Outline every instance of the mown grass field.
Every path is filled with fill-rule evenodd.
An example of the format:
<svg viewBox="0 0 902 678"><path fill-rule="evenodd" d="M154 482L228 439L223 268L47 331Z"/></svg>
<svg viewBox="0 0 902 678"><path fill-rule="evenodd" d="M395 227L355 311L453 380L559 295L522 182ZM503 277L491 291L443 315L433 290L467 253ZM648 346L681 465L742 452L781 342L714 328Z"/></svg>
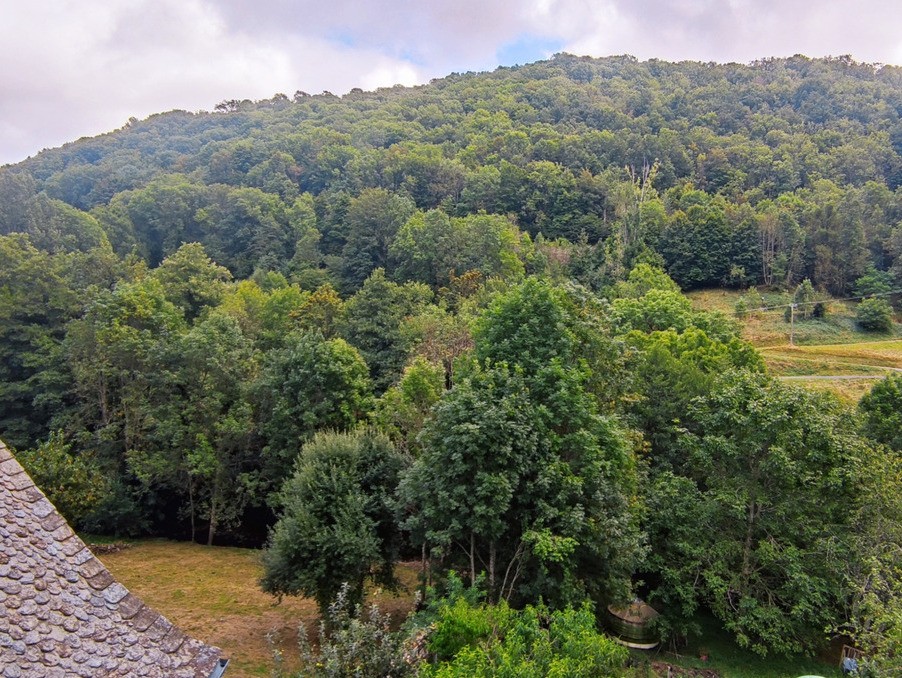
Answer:
<svg viewBox="0 0 902 678"><path fill-rule="evenodd" d="M897 324L892 332L880 333L864 332L855 324L855 304L835 301L827 304L827 316L821 319L795 320L790 345L790 324L786 320L782 309L764 312L751 310L741 322L743 336L759 349L771 373L806 388L830 391L849 403L856 403L881 378L893 371L902 369L902 327ZM716 289L688 292L694 307L701 310L718 310L733 317L740 292ZM760 299L769 306L785 304L789 300L786 295L766 293ZM753 295L747 295L746 299L758 299Z"/></svg>
<svg viewBox="0 0 902 678"><path fill-rule="evenodd" d="M207 547L190 543L159 540L137 541L122 551L100 556L102 560L116 579L190 635L220 648L230 660L227 675L231 678L249 678L270 675L274 665L273 652L276 648L283 654L286 669L298 665L297 636L300 623L314 631L318 622L315 603L308 599L286 597L278 604L276 598L262 592L257 585L262 569L258 550L223 547ZM416 579L416 566L401 564L398 574L409 590L396 595L375 591L369 598L400 621L406 616L411 606Z"/></svg>

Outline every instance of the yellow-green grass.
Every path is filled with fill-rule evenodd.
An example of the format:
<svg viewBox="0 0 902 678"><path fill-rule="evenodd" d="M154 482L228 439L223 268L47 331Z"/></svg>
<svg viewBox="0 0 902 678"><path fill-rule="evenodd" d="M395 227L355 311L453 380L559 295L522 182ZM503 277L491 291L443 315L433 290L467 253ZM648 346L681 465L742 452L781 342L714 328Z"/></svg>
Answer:
<svg viewBox="0 0 902 678"><path fill-rule="evenodd" d="M780 345L760 348L761 353L768 365L775 374L786 375L859 375L882 376L894 370L902 369L902 341L893 341L801 346Z"/></svg>
<svg viewBox="0 0 902 678"><path fill-rule="evenodd" d="M817 358L824 357L839 362L869 366L873 366L902 369L902 340L896 340L871 341L837 345L785 346L779 347L778 351L790 355Z"/></svg>
<svg viewBox="0 0 902 678"><path fill-rule="evenodd" d="M888 341L806 346L790 346L786 345L761 348L761 352L771 373L777 376L791 377L794 384L814 390L830 391L846 402L854 404L871 389L876 381L884 376L902 368L902 340L889 340Z"/></svg>
<svg viewBox="0 0 902 678"><path fill-rule="evenodd" d="M855 303L831 301L827 303L827 316L820 319L797 319L793 325L786 321L783 308L764 312L752 310L741 320L742 336L760 350L771 374L781 377L794 377L793 383L810 389L831 391L847 402L855 404L872 387L876 380L896 369L902 369L902 342L899 338L902 329L897 324L891 332L876 334L864 332L855 324ZM736 304L742 294L738 291L716 289L694 291L687 294L696 310L720 311L734 317ZM766 305L777 306L787 303L788 295L776 293L762 293L761 298ZM757 293L746 294L747 300L758 299ZM808 380L794 378L810 375ZM791 328L793 345L789 345ZM842 378L824 379L831 376Z"/></svg>
<svg viewBox="0 0 902 678"><path fill-rule="evenodd" d="M112 574L129 589L192 636L221 648L230 661L227 675L231 678L247 678L271 675L274 667L273 650L278 649L284 656L283 669L290 670L298 666L297 634L300 623L313 630L318 622L315 603L309 599L285 598L278 605L275 598L261 592L256 583L262 573L258 551L238 548L207 547L189 543L158 540L133 541L128 549L100 556ZM688 668L712 668L737 678L761 678L774 675L798 675L811 671L824 676L839 675L832 665L803 658L764 660L738 648L715 622L706 620L704 639L681 651L684 657L652 653L638 653L639 661L670 662ZM403 563L396 569L406 589L399 596L372 590L368 598L399 621L406 617L412 606L418 568L416 563ZM708 648L709 663L696 660L702 643ZM275 646L266 637L274 638Z"/></svg>
<svg viewBox="0 0 902 678"><path fill-rule="evenodd" d="M902 330L897 324L891 332L876 334L862 331L855 322L856 305L851 302L827 301L827 312L824 318L797 319L792 324L785 319L785 308L777 308L767 311L757 311L752 307L741 321L743 337L758 347L788 344L791 331L795 345L837 344L867 342L876 337L882 340L898 338ZM753 304L758 298L757 293L742 293L731 290L714 289L693 291L686 294L696 310L720 311L734 318L736 304L742 295ZM759 296L767 307L780 306L787 304L790 298L785 294L765 292Z"/></svg>
<svg viewBox="0 0 902 678"><path fill-rule="evenodd" d="M259 550L222 547L207 547L191 543L155 540L136 542L123 551L100 557L116 579L190 635L222 649L225 656L230 658L229 677L236 678L271 675L274 647L283 652L286 669L298 665L297 634L301 622L312 630L318 622L315 603L310 599L286 597L278 604L276 598L262 592L257 583L262 574ZM368 598L398 619L404 618L410 609L412 597L409 590L399 597L375 590ZM416 581L416 566L401 564L398 573L406 587L413 589ZM267 637L275 639L275 647Z"/></svg>

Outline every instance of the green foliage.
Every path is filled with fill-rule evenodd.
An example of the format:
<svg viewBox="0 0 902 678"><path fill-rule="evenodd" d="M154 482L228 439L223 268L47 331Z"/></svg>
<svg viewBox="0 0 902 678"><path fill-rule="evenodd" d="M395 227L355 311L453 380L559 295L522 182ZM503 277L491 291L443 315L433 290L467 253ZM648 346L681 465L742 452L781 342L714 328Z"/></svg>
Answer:
<svg viewBox="0 0 902 678"><path fill-rule="evenodd" d="M761 372L765 369L763 360L752 346L736 338L724 342L711 337L699 328L689 328L681 333L671 330L647 334L635 331L626 336L625 341L640 352L633 357L631 374L637 397L626 404L626 410L650 444L655 464L664 467L679 464L684 454L678 449L677 442L683 435L682 429L692 399L709 392L717 376L733 369L746 369Z"/></svg>
<svg viewBox="0 0 902 678"><path fill-rule="evenodd" d="M213 314L198 322L172 345L159 364L168 370L168 379L157 387L159 397L170 392L173 397L156 399L150 407L150 422L146 444L126 449L126 458L129 469L145 486L168 486L177 490L185 497L194 540L196 516L208 520L207 544L211 545L218 529L238 526L244 508L251 500L248 474L253 468L255 430L249 389L256 367L251 345L234 319L223 314Z"/></svg>
<svg viewBox="0 0 902 678"><path fill-rule="evenodd" d="M525 374L534 375L551 361L557 359L566 364L575 357L577 339L572 325L574 320L567 315L566 304L562 290L536 278L528 278L525 282L498 298L479 319L474 330L476 354L480 361L504 362L522 367Z"/></svg>
<svg viewBox="0 0 902 678"><path fill-rule="evenodd" d="M380 189L368 189L350 201L345 217L346 241L342 251L342 291L348 293L355 292L376 269L384 269L388 266L389 248L399 230L413 212L413 204L402 196Z"/></svg>
<svg viewBox="0 0 902 678"><path fill-rule="evenodd" d="M713 338L726 342L739 335L739 326L734 320L718 312L693 311L689 300L678 291L658 289L652 289L639 298L619 298L612 301L612 320L617 332L622 335L634 330L648 333L669 330L682 332L691 327L701 329Z"/></svg>
<svg viewBox="0 0 902 678"><path fill-rule="evenodd" d="M71 525L80 526L85 518L97 509L106 499L110 491L109 481L91 454L73 454L70 443L65 442L62 432L54 432L48 439L35 448L18 452L17 458L35 482Z"/></svg>
<svg viewBox="0 0 902 678"><path fill-rule="evenodd" d="M845 572L850 593L846 622L837 630L852 635L858 647L864 650L866 659L860 663L864 675L895 677L902 662L902 535L902 459L897 450L878 447L860 459L859 475L862 481L860 494L857 501L850 543L852 554Z"/></svg>
<svg viewBox="0 0 902 678"><path fill-rule="evenodd" d="M429 636L429 651L439 663L453 660L459 652L468 646L475 646L481 641L489 637L495 624L496 620L486 613L486 609L480 605L475 606L462 597L449 601L443 600L437 607L436 619L433 623L435 629ZM505 606L500 609L500 618L509 609Z"/></svg>
<svg viewBox="0 0 902 678"><path fill-rule="evenodd" d="M902 451L902 375L890 374L878 383L860 400L859 407L865 416L864 432L871 438L890 447L897 452Z"/></svg>
<svg viewBox="0 0 902 678"><path fill-rule="evenodd" d="M344 315L339 332L348 342L359 350L369 367L375 390L380 393L384 391L397 380L406 361L407 346L401 327L404 319L421 311L432 298L432 293L425 285L417 283L407 283L400 285L387 280L383 269L377 269L365 281L362 288L346 302Z"/></svg>
<svg viewBox="0 0 902 678"><path fill-rule="evenodd" d="M62 407L65 392L70 387L71 379L62 356L62 342L66 323L78 314L79 308L78 292L69 279L69 257L49 254L34 247L25 235L0 236L0 255L5 263L0 269L0 387L0 433L7 443L16 448L30 447L49 434L50 423Z"/></svg>
<svg viewBox="0 0 902 678"><path fill-rule="evenodd" d="M389 614L382 614L375 604L364 610L359 606L352 607L349 587L345 585L340 589L336 598L330 605L319 628L318 642L315 651L310 645L307 639L306 629L301 629L299 640L303 667L297 678L343 678L350 676L369 678L401 677L413 674L415 667L405 661L402 634L391 631L391 620Z"/></svg>
<svg viewBox="0 0 902 678"><path fill-rule="evenodd" d="M49 198L43 194L39 194L26 203L26 216L20 228L12 229L27 234L36 247L52 254L67 252L85 252L99 248L109 248L107 237L97 220L92 216L61 201Z"/></svg>
<svg viewBox="0 0 902 678"><path fill-rule="evenodd" d="M864 297L872 295L883 295L893 290L893 279L891 274L887 271L881 271L872 266L866 271L866 273L855 281L853 290L856 295Z"/></svg>
<svg viewBox="0 0 902 678"><path fill-rule="evenodd" d="M539 677L626 676L625 665L629 655L626 649L597 632L594 614L590 605L551 612L543 606L529 606L519 611L512 610L504 602L491 606L475 606L461 598L443 604L429 638L429 648L436 658L436 662L422 668L421 675L449 678L460 676L488 677L502 675Z"/></svg>
<svg viewBox="0 0 902 678"><path fill-rule="evenodd" d="M260 582L264 591L278 595L305 595L314 598L324 615L343 587L348 604L356 605L362 600L364 579L376 572L381 581L390 583L392 567L397 552L398 536L392 511L392 497L404 462L386 438L359 432L319 434L302 448L294 473L285 483L280 493L281 516L273 529L263 558L264 574Z"/></svg>
<svg viewBox="0 0 902 678"><path fill-rule="evenodd" d="M455 363L467 356L473 347L472 327L473 321L471 304L465 299L456 299L460 307L457 313L449 312L445 308L434 305L427 306L420 312L405 318L400 331L411 349L411 353L441 365L444 371L445 388L453 386ZM445 290L450 293L445 298L457 295L457 291Z"/></svg>
<svg viewBox="0 0 902 678"><path fill-rule="evenodd" d="M468 271L479 271L484 277L521 278L524 272L524 266L520 259L520 233L508 218L497 215L478 214L453 219L439 209L424 213L417 213L400 229L391 249L396 265L395 275L400 278L422 281L434 287L448 285L454 275L460 275Z"/></svg>
<svg viewBox="0 0 902 678"><path fill-rule="evenodd" d="M639 546L629 494L635 489L635 468L624 433L613 419L599 416L595 397L587 390L588 374L577 337L584 334L594 346L589 324L578 317L563 291L533 278L498 297L476 324L476 355L486 362L473 366L436 405L420 439L424 450L405 481L404 495L411 512L406 524L413 531L414 539L470 571L470 579L475 582L478 562L487 570L487 588L493 598L546 601L559 607L590 594L597 599L623 595Z"/></svg>
<svg viewBox="0 0 902 678"><path fill-rule="evenodd" d="M795 304L795 309L787 309L785 318L790 321L790 313L794 314L796 320L805 320L814 317L820 317L822 310L819 311L817 300L818 296L810 280L806 278L797 287L792 298L792 303Z"/></svg>
<svg viewBox="0 0 902 678"><path fill-rule="evenodd" d="M893 323L893 310L891 305L886 300L878 298L869 298L861 301L856 310L856 323L863 329L867 331L878 332L886 332L892 329Z"/></svg>
<svg viewBox="0 0 902 678"><path fill-rule="evenodd" d="M258 389L262 418L261 429L267 440L267 472L270 482L278 484L287 474L303 443L319 430L330 429L338 431L349 430L366 417L371 407L372 395L368 369L359 352L342 339L325 339L319 334L295 334L286 339L284 348L272 352L267 355Z"/></svg>
<svg viewBox="0 0 902 678"><path fill-rule="evenodd" d="M231 279L231 274L223 267L216 265L206 254L202 246L198 243L184 244L173 254L165 259L158 268L154 270L153 275L162 285L167 299L182 310L187 320L191 321L198 317L204 308L216 305L221 299L225 291L225 283Z"/></svg>
<svg viewBox="0 0 902 678"><path fill-rule="evenodd" d="M692 311L690 301L679 292L654 289L637 299L629 298L614 299L613 310L615 322L623 333L633 330L648 332L673 329L679 332L684 330L692 323Z"/></svg>
<svg viewBox="0 0 902 678"><path fill-rule="evenodd" d="M140 281L120 284L111 292L104 291L97 294L83 317L69 324L65 346L67 355L75 380L75 391L83 407L77 410L74 425L78 425L80 444L95 450L104 464L124 475L126 452L146 449L155 424L153 409L156 404L170 400L164 379L170 374L164 367L166 359L186 328L182 312L166 299L162 286L156 279L146 278Z"/></svg>
<svg viewBox="0 0 902 678"><path fill-rule="evenodd" d="M816 646L819 632L836 616L843 598L842 569L845 559L835 552L835 544L848 530L854 490L854 466L862 447L849 419L832 401L778 384L763 375L738 372L723 376L708 395L696 400L690 412L692 433L681 442L686 461L681 478L661 475L652 491L660 511L671 498L680 520L672 526L669 513L648 513L653 562L663 583L651 597L678 603L678 609L689 612L699 603L707 605L742 645L762 654L798 652ZM693 571L696 584L694 593L684 586Z"/></svg>
<svg viewBox="0 0 902 678"><path fill-rule="evenodd" d="M417 438L425 423L433 406L439 401L445 386L445 375L443 367L418 356L405 368L397 385L390 388L377 400L371 417L376 428L385 433L400 447L416 454L419 450Z"/></svg>
<svg viewBox="0 0 902 678"><path fill-rule="evenodd" d="M679 292L679 287L664 270L646 263L638 263L629 273L627 280L616 284L613 296L619 298L630 298L635 299L643 297L652 290L660 290L666 292Z"/></svg>
<svg viewBox="0 0 902 678"><path fill-rule="evenodd" d="M403 498L412 510L405 524L418 541L427 543L437 555L451 556L460 547L471 572L471 584L475 577L476 550L489 566L489 586L508 596L516 582L501 580L502 568L522 557L520 526L528 517L523 514L524 491L530 477L539 470L537 435L532 425L533 416L522 377L502 367L489 370L477 370L471 377L460 382L435 406L433 417L427 422L421 440L423 451L406 478L402 491Z"/></svg>

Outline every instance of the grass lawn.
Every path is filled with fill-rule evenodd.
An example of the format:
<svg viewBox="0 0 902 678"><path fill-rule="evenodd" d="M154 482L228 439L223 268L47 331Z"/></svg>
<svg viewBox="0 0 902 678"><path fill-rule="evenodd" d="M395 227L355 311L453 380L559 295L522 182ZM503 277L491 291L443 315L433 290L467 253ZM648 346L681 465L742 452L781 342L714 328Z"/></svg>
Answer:
<svg viewBox="0 0 902 678"><path fill-rule="evenodd" d="M313 630L317 622L316 605L311 599L284 598L279 605L274 597L262 592L257 585L262 569L257 550L221 547L207 547L191 543L156 540L134 542L128 549L99 556L116 579L191 636L221 648L230 661L227 675L231 678L269 676L273 667L273 647L267 639L270 634L276 639L276 647L284 653L286 669L298 664L297 633L301 621ZM375 600L383 611L391 612L396 619L403 619L409 610L412 598L410 592L395 596L375 591L367 600ZM398 572L404 584L412 589L416 584L416 566L402 564Z"/></svg>
<svg viewBox="0 0 902 678"><path fill-rule="evenodd" d="M677 668L715 671L725 678L793 678L806 675L822 676L826 678L840 678L842 674L839 665L841 646L826 648L820 657L762 657L737 646L730 635L721 629L718 622L710 616L700 619L702 630L702 638L693 640L676 655L662 650L645 651L631 650L634 662L641 667L645 661L659 668L663 666L666 676L666 664L674 665L676 676L691 675L687 673L681 674ZM700 659L702 654L707 655L707 662Z"/></svg>

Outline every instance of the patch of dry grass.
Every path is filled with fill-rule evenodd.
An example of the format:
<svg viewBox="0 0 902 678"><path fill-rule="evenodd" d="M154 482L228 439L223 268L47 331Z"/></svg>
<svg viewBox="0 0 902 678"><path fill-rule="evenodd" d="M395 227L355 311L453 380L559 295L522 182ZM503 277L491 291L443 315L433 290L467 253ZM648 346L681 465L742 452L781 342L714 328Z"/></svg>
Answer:
<svg viewBox="0 0 902 678"><path fill-rule="evenodd" d="M838 345L799 346L793 349L804 354L820 356L828 356L840 360L878 366L902 369L902 340L886 340L882 341L872 341Z"/></svg>
<svg viewBox="0 0 902 678"><path fill-rule="evenodd" d="M273 665L271 643L266 639L269 633L276 639L276 646L284 655L286 669L298 665L297 636L300 622L312 630L319 621L314 600L299 598L283 598L281 603L259 589L257 582L262 574L260 551L240 548L208 547L190 543L155 540L135 542L132 548L102 556L102 560L116 579L190 635L220 648L230 660L228 675L232 678L246 678L269 675ZM375 591L368 599L377 602L382 610L391 613L395 619L403 619L411 608L412 593L397 596ZM403 563L398 570L402 583L412 591L416 583L416 565Z"/></svg>

